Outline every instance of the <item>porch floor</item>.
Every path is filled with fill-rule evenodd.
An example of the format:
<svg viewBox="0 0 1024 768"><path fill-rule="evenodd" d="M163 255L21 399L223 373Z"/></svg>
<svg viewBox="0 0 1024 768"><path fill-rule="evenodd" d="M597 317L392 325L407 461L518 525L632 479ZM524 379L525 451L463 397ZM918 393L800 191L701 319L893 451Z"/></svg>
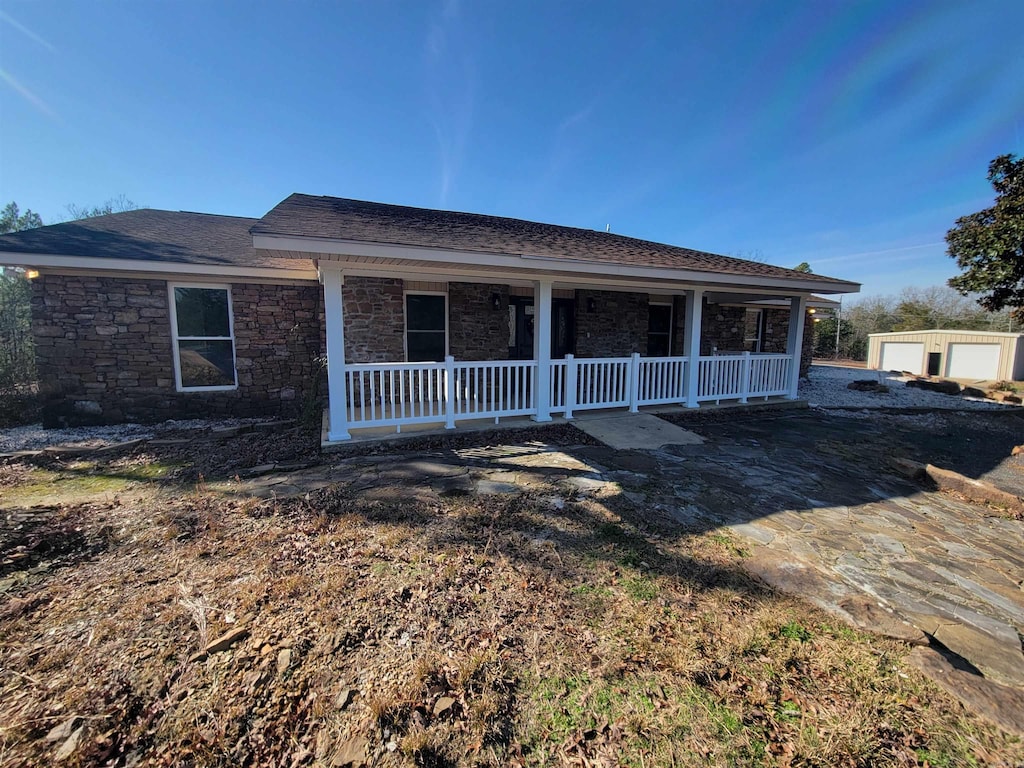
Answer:
<svg viewBox="0 0 1024 768"><path fill-rule="evenodd" d="M598 431L625 427L625 422L617 425L611 423L636 415L617 407L579 412L570 420L556 416L546 422L536 422L529 416L502 417L497 423L494 418L460 420L454 429L446 429L441 421L434 423L403 425L400 433L392 426L362 428L350 427L351 440L334 441L328 440L329 414L327 409L323 410L321 433L321 450L325 452L338 451L350 446L402 441L425 437L539 427L562 424L575 424L599 440L606 441ZM698 409L689 409L676 405L640 407L639 415L693 413L726 410L750 410L772 406L776 408L808 408L807 400L792 400L780 396L745 404L733 401L719 404L712 402L701 403ZM696 445L700 438L684 429L674 427L688 437L676 435L665 441ZM652 437L650 422L640 429ZM582 427L585 422L593 422L593 430ZM603 430L597 422L605 422ZM622 449L628 446L611 445Z"/></svg>

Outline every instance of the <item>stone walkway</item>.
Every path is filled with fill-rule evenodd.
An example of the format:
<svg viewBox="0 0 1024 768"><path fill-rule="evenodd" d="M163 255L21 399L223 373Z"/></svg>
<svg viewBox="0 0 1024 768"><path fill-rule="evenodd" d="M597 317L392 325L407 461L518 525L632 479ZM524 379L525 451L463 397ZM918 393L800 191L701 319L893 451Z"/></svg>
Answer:
<svg viewBox="0 0 1024 768"><path fill-rule="evenodd" d="M653 517L670 518L688 531L731 531L751 554L742 561L746 569L777 589L801 596L864 629L954 652L953 664L933 653L911 657L927 674L1005 726L1024 731L1024 658L1021 635L1024 625L1024 524L945 494L921 490L886 467L901 448L891 429L882 423L803 411L708 420L694 427L704 444L668 445L655 450L617 450L607 447L578 447L570 453L540 443L435 451L425 457L383 456L344 459L328 466L211 486L216 490L269 497L293 495L342 480L371 499L458 494L514 493L523 488L543 489L558 485L593 495L621 495Z"/></svg>
<svg viewBox="0 0 1024 768"><path fill-rule="evenodd" d="M697 429L707 441L702 446L670 447L658 451L618 452L586 447L579 453L599 466L619 468L618 478L628 488L631 472L655 502L653 506L692 530L727 530L739 538L750 552L743 566L768 584L806 599L862 628L922 645L935 641L958 656L939 682L956 694L968 697L979 691L974 705L1011 711L1001 722L1024 732L1024 523L942 493L924 491L897 476L887 465L900 448L890 429L867 420L838 418L807 412L705 424ZM926 673L935 676L935 661L915 656ZM965 675L964 667L985 677Z"/></svg>

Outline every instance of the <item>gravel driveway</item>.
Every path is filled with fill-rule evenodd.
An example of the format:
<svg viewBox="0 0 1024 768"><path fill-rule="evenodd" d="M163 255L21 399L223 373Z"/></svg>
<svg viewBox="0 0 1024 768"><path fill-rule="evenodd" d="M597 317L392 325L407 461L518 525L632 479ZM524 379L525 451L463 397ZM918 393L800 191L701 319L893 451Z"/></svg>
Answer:
<svg viewBox="0 0 1024 768"><path fill-rule="evenodd" d="M812 407L860 408L871 407L964 409L1001 409L1013 407L985 400L948 395L907 387L904 383L909 379L888 372L821 364L813 364L808 379L801 382L799 390L800 398L807 400ZM863 392L847 389L848 383L865 379L881 381L889 386L890 391L886 393Z"/></svg>

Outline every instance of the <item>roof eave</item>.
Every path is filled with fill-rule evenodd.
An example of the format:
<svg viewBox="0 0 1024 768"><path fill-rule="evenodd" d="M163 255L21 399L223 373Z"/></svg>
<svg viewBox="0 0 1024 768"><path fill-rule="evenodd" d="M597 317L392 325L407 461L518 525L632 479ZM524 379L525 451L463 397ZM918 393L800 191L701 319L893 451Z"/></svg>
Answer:
<svg viewBox="0 0 1024 768"><path fill-rule="evenodd" d="M246 277L274 280L316 282L318 278L315 269L291 269L278 267L226 265L164 260L120 259L105 257L88 257L53 254L37 254L7 251L0 251L0 266L11 266L35 269L78 270L101 272L171 274L231 278L237 282L243 282Z"/></svg>
<svg viewBox="0 0 1024 768"><path fill-rule="evenodd" d="M308 258L333 257L357 257L406 260L412 262L439 262L463 264L470 268L483 266L509 269L592 274L599 272L607 276L658 279L711 284L740 285L792 290L798 293L842 294L859 292L861 284L830 279L774 277L666 267L629 265L613 262L476 251L469 251L412 245L262 233L253 229L253 246L260 249L301 253Z"/></svg>

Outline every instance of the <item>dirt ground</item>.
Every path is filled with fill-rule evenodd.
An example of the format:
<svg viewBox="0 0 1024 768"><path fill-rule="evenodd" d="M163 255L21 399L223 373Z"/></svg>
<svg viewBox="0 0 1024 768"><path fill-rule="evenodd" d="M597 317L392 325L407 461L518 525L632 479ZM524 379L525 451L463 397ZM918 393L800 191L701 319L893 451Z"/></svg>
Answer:
<svg viewBox="0 0 1024 768"><path fill-rule="evenodd" d="M223 441L136 448L122 455L54 457L0 467L0 765L496 765L1020 765L1024 758L1022 741L968 711L906 662L909 645L857 632L802 601L773 592L743 573L744 549L735 537L686 525L647 504L644 489L599 482L585 460L584 437L570 426L545 430L462 437L451 443L423 442L360 457L332 457L317 469L329 482L292 498L264 499L220 491L256 463L316 461L314 437L297 430L274 437L243 435ZM948 455L969 461L975 452L957 449Z"/></svg>

